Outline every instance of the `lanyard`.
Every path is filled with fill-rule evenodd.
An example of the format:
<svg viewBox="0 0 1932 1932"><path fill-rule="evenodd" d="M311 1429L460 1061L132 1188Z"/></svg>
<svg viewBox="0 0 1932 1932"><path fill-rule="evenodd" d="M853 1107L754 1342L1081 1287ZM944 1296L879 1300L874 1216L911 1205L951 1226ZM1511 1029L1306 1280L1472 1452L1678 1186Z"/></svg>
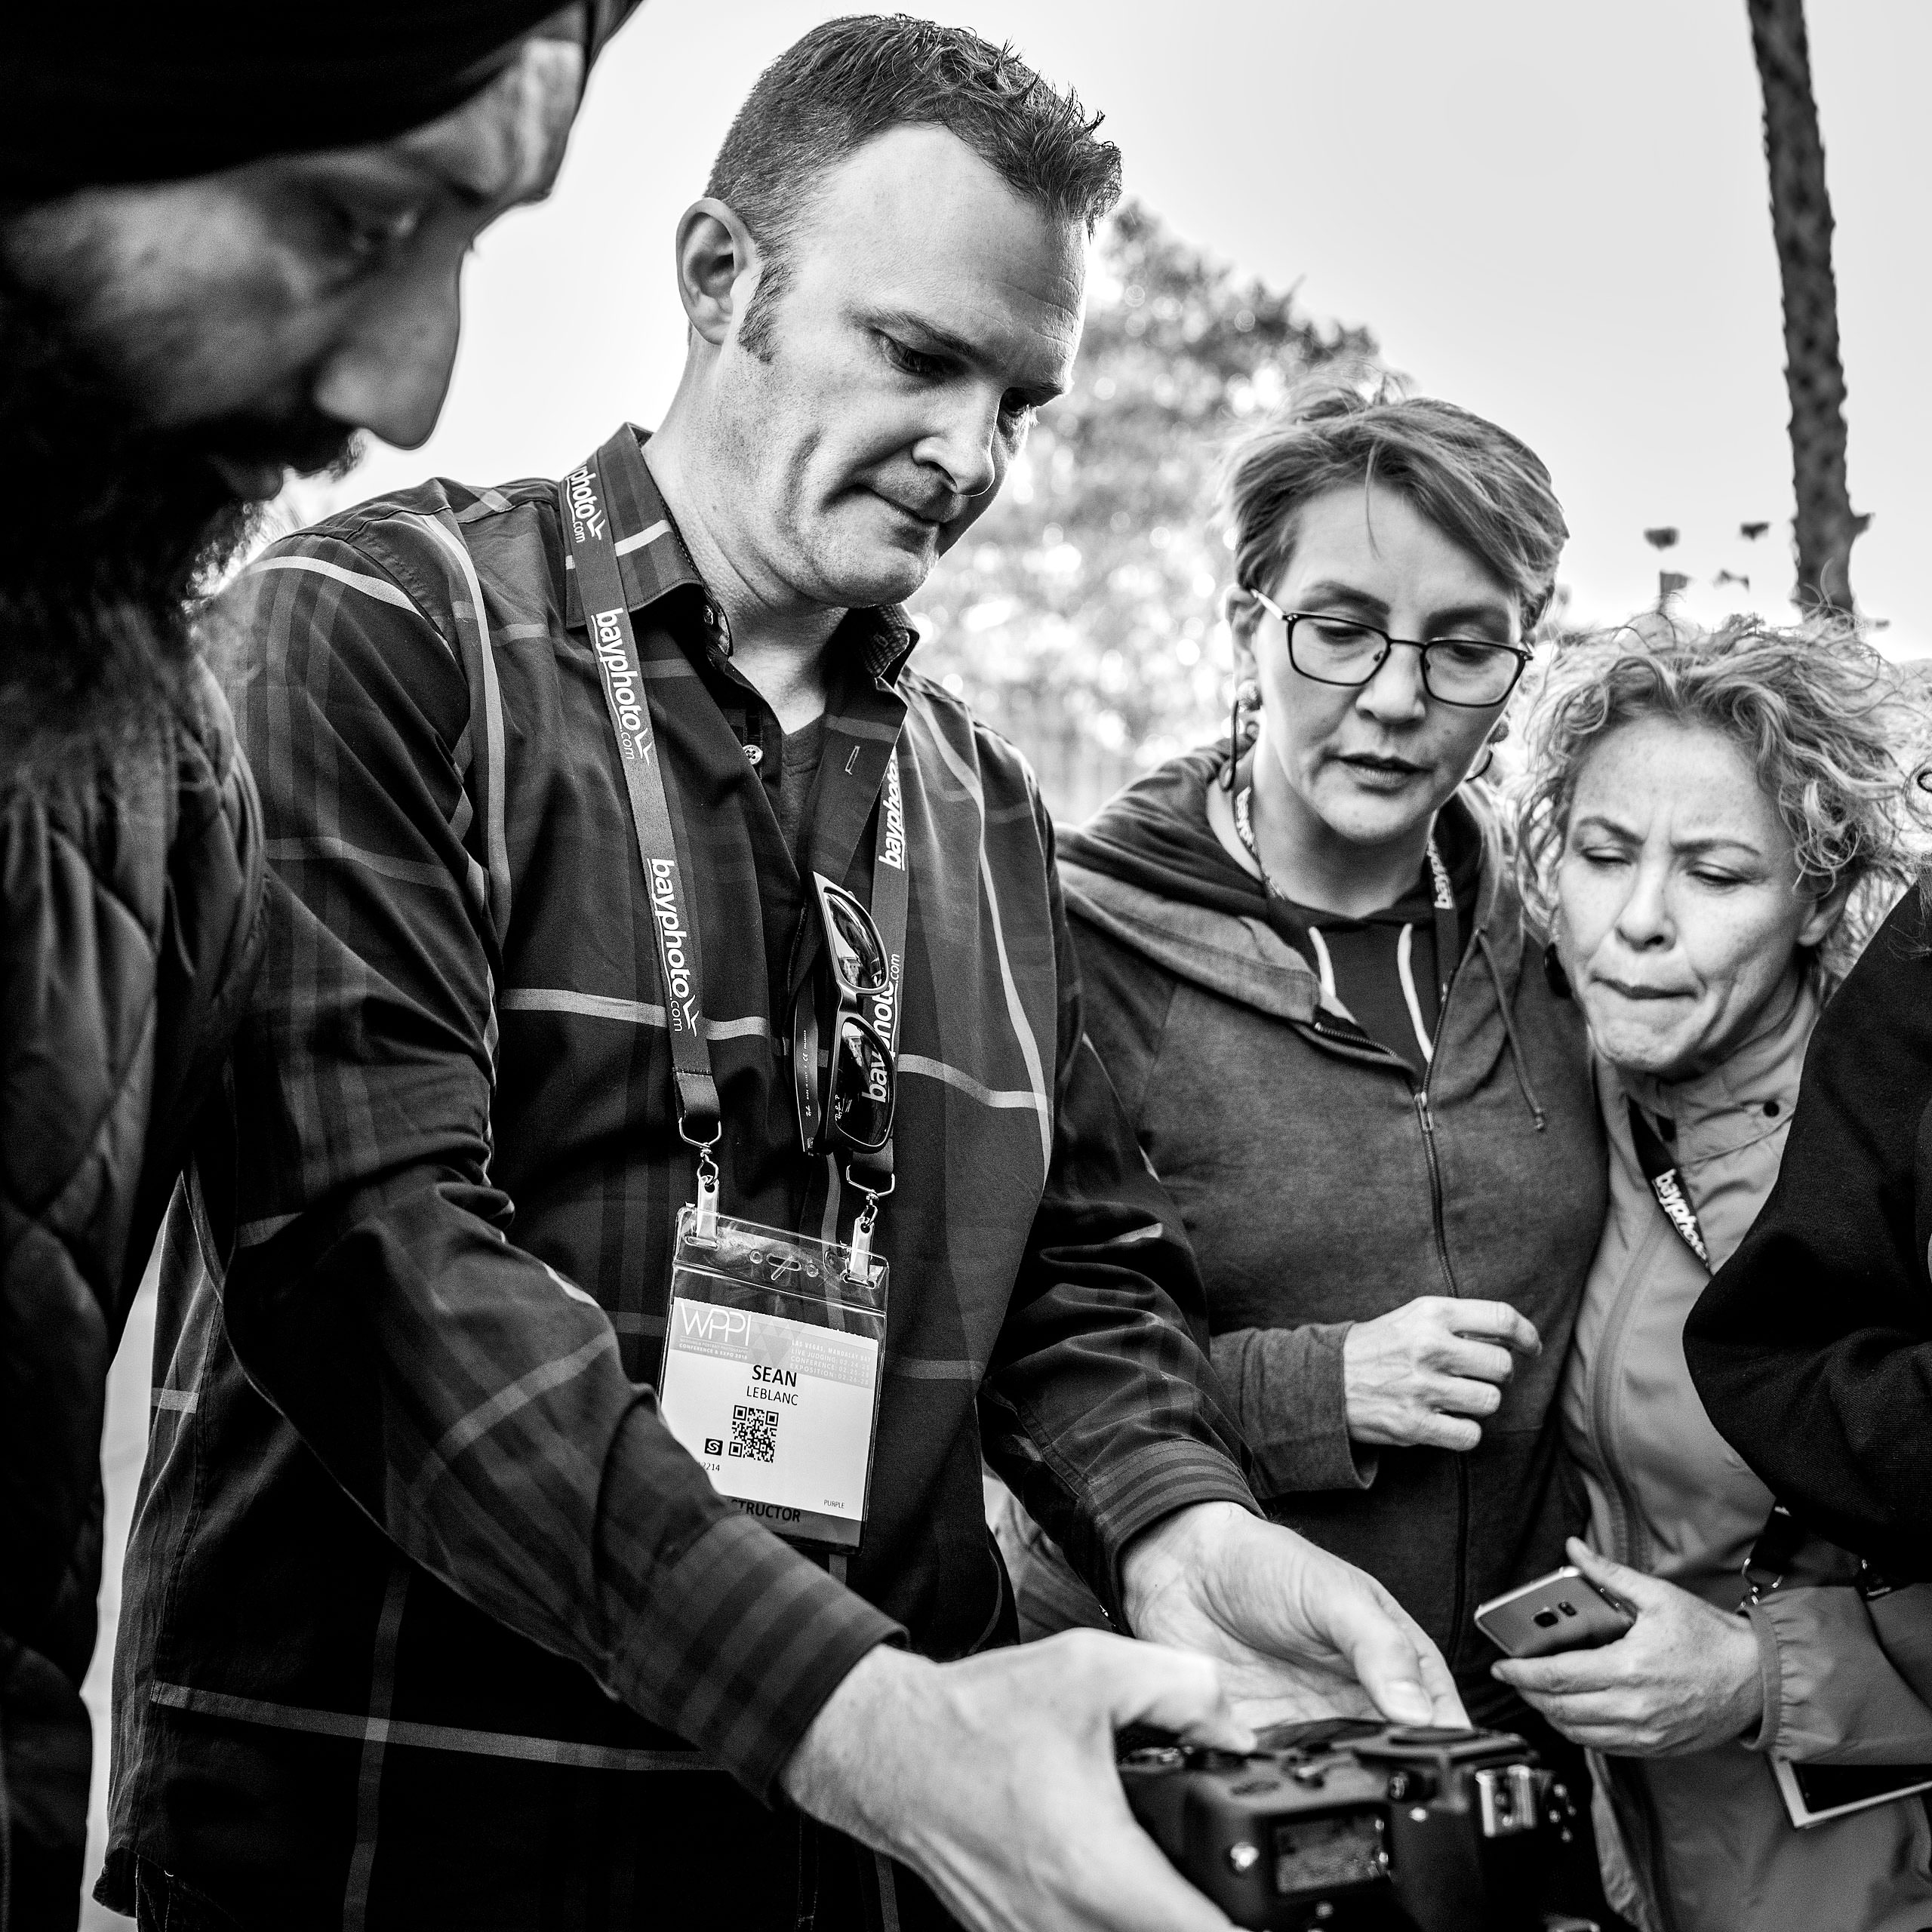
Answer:
<svg viewBox="0 0 1932 1932"><path fill-rule="evenodd" d="M648 694L611 527L608 494L595 454L558 486L561 520L575 567L582 608L621 758L638 853L648 891L671 1043L681 1137L697 1151L701 1232L717 1214L718 1175L714 1152L721 1131L721 1109L705 1030L698 929L690 913L668 790L670 783L651 717ZM888 758L877 826L872 915L888 959L888 986L875 1002L874 1021L896 1064L910 884L897 744ZM886 1185L864 1190L873 1195L890 1191L891 1141L869 1161Z"/></svg>
<svg viewBox="0 0 1932 1932"><path fill-rule="evenodd" d="M1632 1141L1640 1168L1657 1200L1676 1232L1701 1263L1709 1268L1709 1253L1700 1227L1673 1155L1634 1100L1626 1098Z"/></svg>

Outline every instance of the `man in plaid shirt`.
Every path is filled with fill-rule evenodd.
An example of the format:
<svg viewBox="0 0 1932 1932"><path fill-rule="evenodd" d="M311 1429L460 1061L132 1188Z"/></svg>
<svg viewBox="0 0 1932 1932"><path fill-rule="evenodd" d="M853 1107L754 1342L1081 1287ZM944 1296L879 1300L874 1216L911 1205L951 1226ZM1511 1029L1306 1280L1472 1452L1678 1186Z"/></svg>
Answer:
<svg viewBox="0 0 1932 1932"><path fill-rule="evenodd" d="M967 32L863 18L815 30L761 80L678 237L691 343L681 389L656 436L620 428L597 458L696 917L726 1212L835 1237L856 1204L832 1161L801 1152L782 1041L790 966L813 870L871 899L875 813L897 744L911 897L901 1004L896 1182L877 1235L893 1281L869 1520L848 1567L795 1550L721 1499L663 1424L654 1399L675 1217L692 1194L645 884L554 483L426 487L352 510L269 551L233 594L248 654L241 725L263 780L272 881L269 961L235 1063L232 1137L210 1137L170 1226L152 1441L122 1626L111 1897L148 1860L218 1925L534 1927L941 1924L1209 1927L1223 1922L1131 1823L1111 1764L1114 1728L1136 1719L1235 1744L1250 1718L1368 1706L1414 1722L1460 1718L1441 1661L1386 1592L1256 1513L1203 1352L1202 1302L1186 1241L1084 1040L1047 814L1019 757L906 663L913 639L897 603L992 500L1036 407L1065 389L1079 331L1087 235L1116 191L1118 159L1072 101ZM981 1513L982 1453L1065 1547L1124 1630L1013 1650L1010 1597Z"/></svg>

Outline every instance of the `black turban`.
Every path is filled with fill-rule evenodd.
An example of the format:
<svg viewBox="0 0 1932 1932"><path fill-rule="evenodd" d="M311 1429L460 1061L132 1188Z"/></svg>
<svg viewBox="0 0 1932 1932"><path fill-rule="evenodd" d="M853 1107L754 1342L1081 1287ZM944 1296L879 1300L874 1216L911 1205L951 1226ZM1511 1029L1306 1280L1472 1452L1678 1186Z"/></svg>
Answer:
<svg viewBox="0 0 1932 1932"><path fill-rule="evenodd" d="M79 0L23 0L0 35L0 198L16 202L47 198L90 184L191 178L265 157L384 140L445 115L486 86L535 29L561 14L555 32L583 35L591 56L640 0L586 0L577 25L561 0L332 0L318 7L292 0L206 0L204 5L147 0L103 7Z"/></svg>

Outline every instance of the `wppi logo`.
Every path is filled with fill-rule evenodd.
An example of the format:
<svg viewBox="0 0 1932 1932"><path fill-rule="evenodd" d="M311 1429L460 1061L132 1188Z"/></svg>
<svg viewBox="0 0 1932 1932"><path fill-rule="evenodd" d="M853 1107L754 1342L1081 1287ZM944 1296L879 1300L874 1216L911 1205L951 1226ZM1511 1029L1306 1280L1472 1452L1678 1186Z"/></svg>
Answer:
<svg viewBox="0 0 1932 1932"><path fill-rule="evenodd" d="M690 936L679 915L677 902L677 871L675 860L654 858L650 862L650 884L653 913L660 929L660 952L668 982L672 1025L687 1032L696 1032L697 1023L689 953Z"/></svg>
<svg viewBox="0 0 1932 1932"><path fill-rule="evenodd" d="M580 541L586 531L600 540L605 534L601 506L588 463L568 478L567 494L576 528L574 534Z"/></svg>
<svg viewBox="0 0 1932 1932"><path fill-rule="evenodd" d="M723 1346L749 1340L749 1318L746 1311L709 1305L700 1305L679 1298L677 1310L682 1334Z"/></svg>

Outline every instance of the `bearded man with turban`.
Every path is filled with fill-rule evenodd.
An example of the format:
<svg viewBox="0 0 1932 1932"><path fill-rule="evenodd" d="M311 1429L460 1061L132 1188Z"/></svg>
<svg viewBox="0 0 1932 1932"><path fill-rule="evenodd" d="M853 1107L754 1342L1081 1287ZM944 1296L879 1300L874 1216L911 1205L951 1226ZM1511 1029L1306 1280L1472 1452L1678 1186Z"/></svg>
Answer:
<svg viewBox="0 0 1932 1932"><path fill-rule="evenodd" d="M0 1928L22 1932L75 1925L82 1873L91 1741L79 1687L94 1644L103 1515L98 1456L106 1373L205 1097L215 1083L258 962L263 856L258 804L218 687L195 646L195 594L233 555L285 475L347 463L359 430L411 447L429 435L446 392L457 336L459 267L475 235L500 212L548 192L595 53L636 0L343 0L305 40L285 8L34 9L9 26L0 57Z"/></svg>

